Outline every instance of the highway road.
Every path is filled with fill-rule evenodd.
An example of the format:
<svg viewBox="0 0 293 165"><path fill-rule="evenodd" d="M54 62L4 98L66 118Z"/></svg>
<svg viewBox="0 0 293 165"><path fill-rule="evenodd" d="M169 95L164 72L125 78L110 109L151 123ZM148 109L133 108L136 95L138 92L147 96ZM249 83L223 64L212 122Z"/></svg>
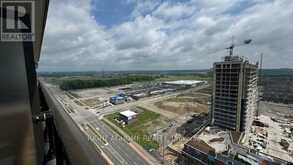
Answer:
<svg viewBox="0 0 293 165"><path fill-rule="evenodd" d="M143 158L132 148L127 144L127 142L120 137L101 121L99 120L97 115L93 112L88 110L83 109L83 107L72 103L68 102L70 100L64 100L64 97L67 97L60 89L56 87L49 84L44 83L45 87L48 88L51 96L54 96L57 101L56 103L59 103L63 109L58 109L67 112L69 116L76 122L76 124L80 126L81 130L85 133L87 137L92 137L93 141L92 142L97 148L99 150L106 155L106 159L110 159L113 164L124 165L147 165L152 163ZM90 124L95 130L99 134L103 136L107 140L106 144L99 138L95 134L92 130L90 133L84 129L81 125L86 124L86 123ZM69 105L73 106L74 112L72 113L68 113L70 111L67 107ZM91 138L88 138L88 139L90 143Z"/></svg>

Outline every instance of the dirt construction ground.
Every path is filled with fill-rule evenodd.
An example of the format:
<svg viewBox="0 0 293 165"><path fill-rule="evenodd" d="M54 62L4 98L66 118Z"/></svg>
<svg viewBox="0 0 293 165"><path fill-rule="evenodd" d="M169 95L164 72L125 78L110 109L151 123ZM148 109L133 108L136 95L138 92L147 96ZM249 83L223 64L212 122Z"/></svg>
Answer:
<svg viewBox="0 0 293 165"><path fill-rule="evenodd" d="M160 101L153 104L158 108L163 110L166 111L178 114L183 114L192 112L195 113L207 113L208 111L208 103L207 105L208 100L208 96L200 94L192 94L192 96L184 95L179 95L175 97Z"/></svg>

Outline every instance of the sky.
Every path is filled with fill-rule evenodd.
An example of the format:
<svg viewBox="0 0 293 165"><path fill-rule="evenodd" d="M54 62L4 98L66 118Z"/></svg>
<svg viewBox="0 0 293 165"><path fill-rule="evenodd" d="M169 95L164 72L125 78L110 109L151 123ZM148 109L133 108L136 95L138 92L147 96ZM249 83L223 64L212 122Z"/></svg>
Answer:
<svg viewBox="0 0 293 165"><path fill-rule="evenodd" d="M114 70L172 70L195 69L210 69L214 62L222 60L228 53L225 49L233 41L237 45L248 39L252 39L252 44L236 47L234 51L235 55L244 56L253 63L258 61L261 53L263 53L263 68L293 68L293 0L287 0L51 0L49 8L45 33L38 71L91 71Z"/></svg>

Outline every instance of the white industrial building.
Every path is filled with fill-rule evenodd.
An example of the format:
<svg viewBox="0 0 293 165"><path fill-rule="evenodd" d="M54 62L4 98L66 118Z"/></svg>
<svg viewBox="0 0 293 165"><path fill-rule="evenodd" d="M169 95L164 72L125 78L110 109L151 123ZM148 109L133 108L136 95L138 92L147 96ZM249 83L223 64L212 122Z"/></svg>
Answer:
<svg viewBox="0 0 293 165"><path fill-rule="evenodd" d="M193 87L207 83L207 81L191 80L178 80L174 81L167 81L162 84L167 85L178 86L185 87Z"/></svg>
<svg viewBox="0 0 293 165"><path fill-rule="evenodd" d="M120 120L124 121L126 124L128 123L135 118L136 118L137 115L138 114L130 110L125 110L127 111L123 111L119 113L120 115Z"/></svg>

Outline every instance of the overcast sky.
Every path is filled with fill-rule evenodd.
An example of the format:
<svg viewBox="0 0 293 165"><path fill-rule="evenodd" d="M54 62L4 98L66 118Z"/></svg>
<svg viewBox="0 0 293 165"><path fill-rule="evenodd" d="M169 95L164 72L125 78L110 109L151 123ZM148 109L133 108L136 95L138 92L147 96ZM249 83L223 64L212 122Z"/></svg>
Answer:
<svg viewBox="0 0 293 165"><path fill-rule="evenodd" d="M260 53L264 53L264 68L293 68L293 0L169 0L65 0L51 0L49 10L39 69L41 71L90 71L113 70L131 70L190 69L204 69L211 68L213 62L220 60L228 52L223 49L231 44L231 37L235 38L234 43L240 43L246 39L253 39L252 45L235 48L235 54L248 57L253 62L257 62Z"/></svg>

